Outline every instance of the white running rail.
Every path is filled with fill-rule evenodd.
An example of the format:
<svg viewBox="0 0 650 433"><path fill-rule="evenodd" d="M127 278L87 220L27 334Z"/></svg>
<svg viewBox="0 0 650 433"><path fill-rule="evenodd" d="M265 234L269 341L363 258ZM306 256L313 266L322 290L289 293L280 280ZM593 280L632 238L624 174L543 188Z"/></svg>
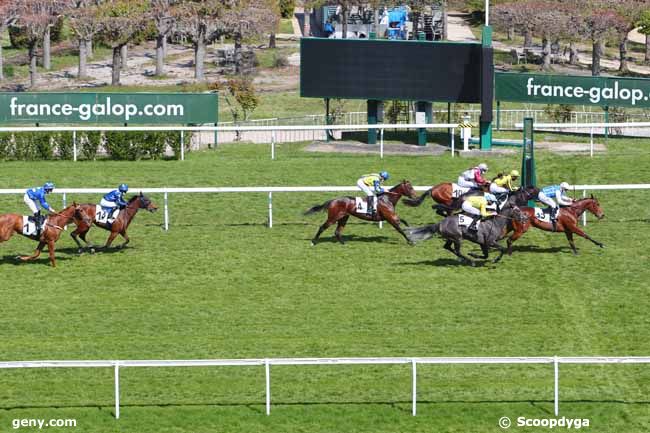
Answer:
<svg viewBox="0 0 650 433"><path fill-rule="evenodd" d="M359 187L353 186L300 186L296 187L286 186L270 187L194 187L182 188L178 187L136 188L132 187L130 190L150 194L163 194L164 229L168 232L170 223L169 212L169 194L216 193L265 193L268 197L268 227L272 229L273 221L273 193L326 192L330 193L349 192L357 192ZM575 192L582 191L582 197L586 197L587 191L624 190L639 190L650 189L650 184L615 184L611 185L574 185L569 188ZM72 199L71 194L93 194L102 195L112 190L105 188L57 188L53 193L62 195L63 207ZM21 195L25 193L25 189L0 189L0 195ZM415 191L427 191L432 186L414 186ZM583 213L583 225L587 225L586 213Z"/></svg>
<svg viewBox="0 0 650 433"><path fill-rule="evenodd" d="M412 416L417 414L417 366L429 364L447 365L462 364L547 364L553 366L554 394L554 411L556 418L559 414L559 364L650 364L650 357L635 356L625 357L560 357L551 357L389 357L367 358L276 358L254 359L218 359L196 360L74 360L18 361L0 362L0 369L45 368L112 368L114 372L114 388L115 418L120 419L120 369L128 368L183 367L253 366L265 366L265 393L266 415L270 415L271 403L271 366L278 365L291 366L310 365L387 365L408 364L412 365Z"/></svg>

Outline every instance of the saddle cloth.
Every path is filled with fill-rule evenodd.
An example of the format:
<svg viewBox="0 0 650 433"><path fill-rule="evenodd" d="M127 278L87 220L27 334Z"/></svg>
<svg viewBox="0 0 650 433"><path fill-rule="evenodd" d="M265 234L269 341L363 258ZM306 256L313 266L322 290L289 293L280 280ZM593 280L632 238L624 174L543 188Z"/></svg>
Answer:
<svg viewBox="0 0 650 433"><path fill-rule="evenodd" d="M550 213L549 209L545 209L537 207L535 207L534 210L535 214L535 218L543 222L549 223L551 222Z"/></svg>
<svg viewBox="0 0 650 433"><path fill-rule="evenodd" d="M102 224L112 224L120 213L120 209L116 209L109 220L109 214L111 213L111 209L107 208L103 208L99 205L96 205L95 221Z"/></svg>
<svg viewBox="0 0 650 433"><path fill-rule="evenodd" d="M452 198L457 198L466 193L470 190L470 188L462 187L455 183L452 183Z"/></svg>
<svg viewBox="0 0 650 433"><path fill-rule="evenodd" d="M35 236L37 233L37 228L35 223L31 220L29 216L23 216L23 225L22 234L26 236Z"/></svg>
<svg viewBox="0 0 650 433"><path fill-rule="evenodd" d="M368 213L368 204L366 198L359 197L355 197L355 208L356 212L361 213Z"/></svg>
<svg viewBox="0 0 650 433"><path fill-rule="evenodd" d="M471 224L473 220L473 218L469 216L465 215L461 213L462 214L458 214L458 224L461 226L469 227ZM476 224L476 228L478 229L481 223L480 219Z"/></svg>

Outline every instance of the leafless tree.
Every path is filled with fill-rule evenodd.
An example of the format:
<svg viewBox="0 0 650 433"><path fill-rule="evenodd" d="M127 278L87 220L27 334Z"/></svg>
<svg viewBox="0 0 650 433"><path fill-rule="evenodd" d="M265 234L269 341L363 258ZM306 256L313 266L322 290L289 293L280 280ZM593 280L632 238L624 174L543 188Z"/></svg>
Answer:
<svg viewBox="0 0 650 433"><path fill-rule="evenodd" d="M164 74L164 64L166 40L174 27L175 22L173 8L180 1L174 0L150 0L149 14L155 25L156 31L156 64L155 75L160 76Z"/></svg>
<svg viewBox="0 0 650 433"><path fill-rule="evenodd" d="M66 12L69 24L76 36L78 42L79 48L78 78L82 79L87 78L87 60L90 54L89 52L93 37L101 30L101 23L98 17L97 5L94 1L88 0L75 1L77 2Z"/></svg>
<svg viewBox="0 0 650 433"><path fill-rule="evenodd" d="M0 0L0 34L4 34L9 26L15 23L17 16L17 9L14 2L7 0ZM2 44L0 44L0 81L4 80L3 63Z"/></svg>

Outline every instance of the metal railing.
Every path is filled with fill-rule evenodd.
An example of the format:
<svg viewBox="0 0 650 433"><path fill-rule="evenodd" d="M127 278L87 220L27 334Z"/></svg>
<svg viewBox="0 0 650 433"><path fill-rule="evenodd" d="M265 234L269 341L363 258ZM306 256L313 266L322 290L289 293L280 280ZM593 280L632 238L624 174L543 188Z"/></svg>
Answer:
<svg viewBox="0 0 650 433"><path fill-rule="evenodd" d="M544 364L553 365L554 411L555 416L559 416L559 368L560 364L650 364L650 357L635 356L631 357L541 357L388 357L366 358L286 358L240 359L176 360L73 360L19 361L0 362L0 369L49 368L112 368L114 372L114 396L115 418L120 419L120 369L129 368L239 366L264 366L265 376L265 396L266 416L271 414L271 366L288 365L294 366L307 365L411 365L411 391L412 417L417 415L417 366L426 364L447 365L470 364L483 365L506 364Z"/></svg>

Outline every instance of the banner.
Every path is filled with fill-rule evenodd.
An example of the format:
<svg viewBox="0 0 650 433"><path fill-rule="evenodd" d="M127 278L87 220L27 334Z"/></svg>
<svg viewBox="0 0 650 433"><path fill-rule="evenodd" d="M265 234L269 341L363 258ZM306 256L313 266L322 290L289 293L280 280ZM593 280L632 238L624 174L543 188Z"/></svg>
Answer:
<svg viewBox="0 0 650 433"><path fill-rule="evenodd" d="M591 105L604 106L619 106L643 108L650 108L650 79L635 78L601 77L512 73L496 72L495 77L497 101L510 101L531 103L548 104Z"/></svg>
<svg viewBox="0 0 650 433"><path fill-rule="evenodd" d="M97 124L101 123L116 124L164 124L169 125L218 123L218 94L164 93L0 93L0 124L26 123L35 124Z"/></svg>

